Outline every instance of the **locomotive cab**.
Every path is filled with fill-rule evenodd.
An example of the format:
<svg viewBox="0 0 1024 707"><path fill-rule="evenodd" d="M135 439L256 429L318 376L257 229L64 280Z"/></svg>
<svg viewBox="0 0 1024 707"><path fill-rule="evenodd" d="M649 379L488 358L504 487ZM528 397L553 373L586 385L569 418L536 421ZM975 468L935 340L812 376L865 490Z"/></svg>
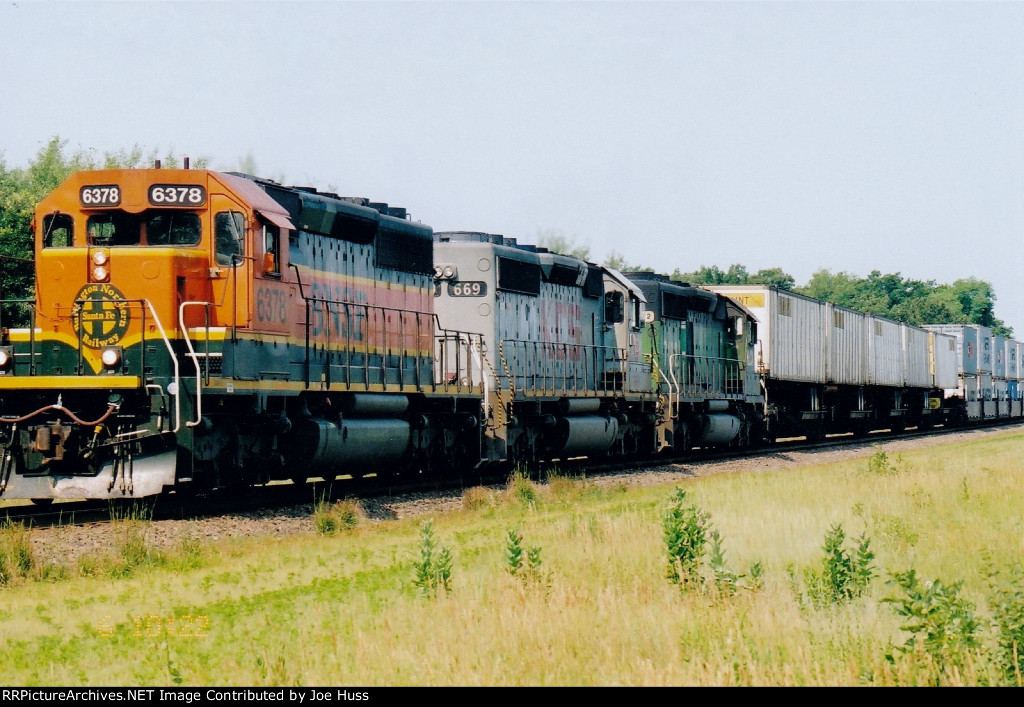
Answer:
<svg viewBox="0 0 1024 707"><path fill-rule="evenodd" d="M281 270L281 230L290 225L285 210L246 180L202 170L176 170L108 170L76 173L38 204L34 225L36 276L34 301L4 303L4 338L8 355L0 368L0 443L4 450L0 471L0 494L34 497L151 495L176 482L180 444L189 440L188 422L194 419L196 389L188 377L199 368L208 376L221 370L225 333L250 326L253 312L253 278L267 276L263 253L273 252L272 271Z"/></svg>

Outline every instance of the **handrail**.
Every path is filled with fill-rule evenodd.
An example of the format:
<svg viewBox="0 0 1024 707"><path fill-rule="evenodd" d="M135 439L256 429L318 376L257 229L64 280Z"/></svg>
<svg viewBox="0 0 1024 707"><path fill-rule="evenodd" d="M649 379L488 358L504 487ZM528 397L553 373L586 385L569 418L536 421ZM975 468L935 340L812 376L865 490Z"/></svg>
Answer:
<svg viewBox="0 0 1024 707"><path fill-rule="evenodd" d="M199 355L195 351L185 323L184 311L187 306L205 306L205 338L207 350L204 355L208 362L210 357L209 346L209 329L210 313L209 308L212 303L200 301L184 301L179 306L179 325L188 350L188 355L192 360L196 370L196 417L195 421L187 420L186 427L194 427L200 424L202 417L202 389L201 370L198 360Z"/></svg>
<svg viewBox="0 0 1024 707"><path fill-rule="evenodd" d="M167 386L167 390L175 399L175 426L171 433L176 433L180 430L181 424L180 382L179 371L179 363L178 358L175 354L169 340L152 303L148 300L142 300L147 306L154 319L156 326L164 342L173 365L174 373L172 383ZM172 384L174 388L172 392L171 388Z"/></svg>
<svg viewBox="0 0 1024 707"><path fill-rule="evenodd" d="M628 371L626 349L620 347L560 342L548 342L512 339L506 339L500 342L499 347L506 357L519 365L517 370L506 370L505 376L509 378L510 390L520 382L527 392L550 394L554 395L587 392L606 394L623 393L627 385Z"/></svg>
<svg viewBox="0 0 1024 707"><path fill-rule="evenodd" d="M743 394L744 382L740 372L742 364L741 359L683 354L670 355L669 368L672 379L676 380L675 371L678 367L683 381L680 385L677 381L681 397L706 397L710 393L718 393L729 396L738 396Z"/></svg>

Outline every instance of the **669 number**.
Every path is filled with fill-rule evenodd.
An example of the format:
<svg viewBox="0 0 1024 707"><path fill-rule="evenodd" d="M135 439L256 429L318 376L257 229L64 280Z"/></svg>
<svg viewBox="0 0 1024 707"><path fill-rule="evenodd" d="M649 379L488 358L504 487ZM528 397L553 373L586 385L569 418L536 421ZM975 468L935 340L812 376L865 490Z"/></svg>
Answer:
<svg viewBox="0 0 1024 707"><path fill-rule="evenodd" d="M447 287L449 296L458 297L484 297L487 293L487 286L485 282L479 281L467 281L463 282L448 282Z"/></svg>

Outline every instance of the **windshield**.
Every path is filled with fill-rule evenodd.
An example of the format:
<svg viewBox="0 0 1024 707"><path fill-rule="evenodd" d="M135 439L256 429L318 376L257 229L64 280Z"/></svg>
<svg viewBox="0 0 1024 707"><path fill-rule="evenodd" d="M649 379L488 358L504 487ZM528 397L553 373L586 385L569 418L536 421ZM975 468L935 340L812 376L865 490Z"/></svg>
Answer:
<svg viewBox="0 0 1024 707"><path fill-rule="evenodd" d="M155 246L190 246L197 245L201 238L200 220L198 214L174 210L148 210L140 214L131 214L121 211L113 211L91 215L87 223L89 245L112 246L130 246L134 245Z"/></svg>

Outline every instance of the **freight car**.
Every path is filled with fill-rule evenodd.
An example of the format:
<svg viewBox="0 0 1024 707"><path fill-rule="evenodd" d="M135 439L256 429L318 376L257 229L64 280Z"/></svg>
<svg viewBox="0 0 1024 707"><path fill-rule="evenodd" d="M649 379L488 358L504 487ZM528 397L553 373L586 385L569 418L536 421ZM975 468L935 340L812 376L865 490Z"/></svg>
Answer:
<svg viewBox="0 0 1024 707"><path fill-rule="evenodd" d="M1019 347L973 330L931 331L857 313L780 290L700 289L650 273L623 273L497 235L472 232L435 233L401 208L234 173L192 170L184 169L79 171L39 203L34 219L36 280L33 300L0 302L6 321L0 323L0 498L120 498L342 476L431 476L576 456L632 458L699 447L752 446L783 436L967 421L1021 414ZM984 372L964 369L982 338L1002 352L1003 367Z"/></svg>
<svg viewBox="0 0 1024 707"><path fill-rule="evenodd" d="M994 336L989 328L971 325L940 325L920 327L862 313L772 286L754 285L722 285L707 288L746 305L758 320L760 333L756 356L767 399L763 416L769 439L793 436L823 437L827 433L864 434L872 430L887 429L899 432L910 426L919 428L1021 417L1020 371L1016 364L1019 343Z"/></svg>

